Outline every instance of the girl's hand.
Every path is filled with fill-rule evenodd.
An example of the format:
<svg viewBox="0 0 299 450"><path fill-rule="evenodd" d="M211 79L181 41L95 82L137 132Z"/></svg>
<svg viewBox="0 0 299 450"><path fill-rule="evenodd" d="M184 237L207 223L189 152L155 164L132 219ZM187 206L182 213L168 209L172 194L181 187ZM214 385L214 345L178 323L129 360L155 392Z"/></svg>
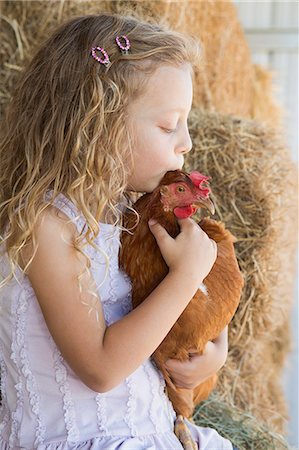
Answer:
<svg viewBox="0 0 299 450"><path fill-rule="evenodd" d="M217 243L208 237L208 236L194 220L190 218L185 219L178 219L178 223L180 227L180 232L175 239L170 236L163 226L156 221L150 220L149 225L150 229L156 240L162 255L170 271L184 275L190 279L196 280L196 283L200 284L208 274L212 268L217 257Z"/></svg>
<svg viewBox="0 0 299 450"><path fill-rule="evenodd" d="M196 353L191 348L189 351L190 356L188 361L181 361L174 359L168 359L165 364L165 367L174 383L177 387L182 388L191 389L197 386L216 373L224 364L227 358L228 346L228 327L226 326L219 336L213 341L209 341L206 345L203 355Z"/></svg>

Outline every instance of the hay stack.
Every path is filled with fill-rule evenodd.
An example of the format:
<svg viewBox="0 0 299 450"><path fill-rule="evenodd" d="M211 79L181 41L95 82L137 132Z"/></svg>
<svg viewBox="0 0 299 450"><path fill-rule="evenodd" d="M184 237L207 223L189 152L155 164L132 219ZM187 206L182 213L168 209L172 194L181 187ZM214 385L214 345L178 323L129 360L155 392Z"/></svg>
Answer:
<svg viewBox="0 0 299 450"><path fill-rule="evenodd" d="M232 409L217 393L212 393L210 397L198 407L193 419L198 425L206 427L211 427L215 429L224 437L230 440L237 449L242 450L286 450L289 448L287 443L283 436L275 432L267 425L260 421L251 414L239 409L235 405Z"/></svg>
<svg viewBox="0 0 299 450"><path fill-rule="evenodd" d="M196 74L194 89L194 105L216 110L225 113L236 113L246 117L250 115L251 91L253 72L249 49L240 26L234 6L229 2L213 0L209 1L184 1L178 2L152 1L131 1L125 3L133 6L141 16L151 16L169 24L176 30L188 33L199 38L203 44L204 55L202 70ZM118 0L111 3L113 11L123 12L124 2Z"/></svg>
<svg viewBox="0 0 299 450"><path fill-rule="evenodd" d="M238 18L236 7L230 1L214 0L201 0L157 1L150 0L134 1L115 0L108 5L111 11L120 13L133 10L142 17L152 17L168 24L176 30L196 36L202 42L203 52L202 69L196 73L194 88L194 106L226 114L234 114L246 118L257 118L273 126L281 126L282 122L281 107L273 100L273 90L270 73L257 67L252 64L250 51Z"/></svg>
<svg viewBox="0 0 299 450"><path fill-rule="evenodd" d="M59 1L8 1L2 3L3 22L1 36L2 43L0 54L2 61L0 92L0 101L4 105L9 98L9 93L19 72L38 44L61 22L77 15L91 14L106 11L121 13L131 12L142 17L152 17L168 24L176 30L189 33L199 38L203 45L203 54L202 69L196 73L194 88L194 106L200 106L211 111L216 111L226 114L235 114L245 118L258 118L269 122L274 126L280 125L280 116L279 109L272 98L272 89L270 83L263 83L252 65L250 52L238 19L235 6L230 2L219 0L182 0L178 2L145 0L141 1L105 0L70 1L61 0Z"/></svg>
<svg viewBox="0 0 299 450"><path fill-rule="evenodd" d="M185 166L188 171L195 168L212 177L211 185L216 206L216 219L224 221L233 234L239 239L235 246L240 267L245 277L245 286L240 305L230 328L230 353L218 386L218 393L226 404L235 405L244 411L248 412L277 431L282 432L287 416L285 403L280 383L282 367L286 353L289 348L289 317L292 300L295 261L296 229L296 204L297 182L295 166L291 161L285 143L277 133L255 121L226 116L216 113L208 113L199 109L193 110L190 120L190 130L193 142L194 151L188 154Z"/></svg>

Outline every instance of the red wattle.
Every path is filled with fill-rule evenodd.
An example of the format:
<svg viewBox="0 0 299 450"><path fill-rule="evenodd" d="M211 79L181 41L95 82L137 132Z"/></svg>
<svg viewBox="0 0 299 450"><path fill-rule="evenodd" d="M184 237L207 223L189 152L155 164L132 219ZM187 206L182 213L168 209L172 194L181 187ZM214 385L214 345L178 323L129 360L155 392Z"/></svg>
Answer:
<svg viewBox="0 0 299 450"><path fill-rule="evenodd" d="M190 205L189 206L181 207L177 207L174 209L174 213L177 218L182 219L187 218L192 216L196 210L196 208L195 208Z"/></svg>

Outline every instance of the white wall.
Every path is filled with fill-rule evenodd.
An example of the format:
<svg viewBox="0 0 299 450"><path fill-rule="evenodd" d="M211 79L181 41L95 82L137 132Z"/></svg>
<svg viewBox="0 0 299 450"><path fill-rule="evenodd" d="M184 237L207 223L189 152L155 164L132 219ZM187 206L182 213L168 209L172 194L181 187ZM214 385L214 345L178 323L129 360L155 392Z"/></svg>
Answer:
<svg viewBox="0 0 299 450"><path fill-rule="evenodd" d="M298 1L277 1L273 0L259 1L234 0L240 20L243 26L247 40L251 49L253 62L260 64L274 72L273 84L277 87L276 98L285 109L286 113L285 120L285 126L293 160L298 162ZM298 277L294 295L295 299L292 317L293 339L294 344L293 351L289 354L283 381L290 416L288 440L293 449L299 450L298 425L298 381L299 377L298 370Z"/></svg>

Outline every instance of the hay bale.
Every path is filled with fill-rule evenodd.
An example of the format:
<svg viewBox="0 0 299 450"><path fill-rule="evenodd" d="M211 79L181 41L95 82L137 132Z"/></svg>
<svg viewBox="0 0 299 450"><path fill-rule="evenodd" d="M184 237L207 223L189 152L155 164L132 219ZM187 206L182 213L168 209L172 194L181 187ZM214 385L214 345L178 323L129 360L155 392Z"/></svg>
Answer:
<svg viewBox="0 0 299 450"><path fill-rule="evenodd" d="M151 1L131 1L125 2L117 0L111 3L113 10L120 13L130 5L143 17L151 16L168 24L175 29L198 37L202 41L204 53L202 69L196 73L194 88L194 106L200 105L206 109L214 109L220 112L238 114L245 117L249 116L251 101L251 91L253 72L249 49L240 25L234 5L230 2L225 2L217 0L205 1L183 1L179 2Z"/></svg>
<svg viewBox="0 0 299 450"><path fill-rule="evenodd" d="M215 393L212 393L208 400L204 401L197 409L193 417L194 422L198 425L205 427L211 427L215 429L224 437L228 439L240 450L285 450L289 448L286 440L281 434L273 432L267 425L262 423L249 413L242 411L236 407L232 408Z"/></svg>
<svg viewBox="0 0 299 450"><path fill-rule="evenodd" d="M194 149L187 157L185 166L187 170L196 169L212 177L211 185L216 208L216 220L223 220L238 240L235 247L240 267L245 277L245 285L240 305L231 325L229 336L230 348L228 360L222 372L218 386L218 394L226 404L237 407L251 414L278 432L283 432L287 417L286 406L281 387L281 373L285 357L289 347L290 334L288 325L293 294L296 240L296 213L297 173L283 138L276 131L257 122L203 111L199 109L192 111L189 125Z"/></svg>
<svg viewBox="0 0 299 450"><path fill-rule="evenodd" d="M273 126L278 126L280 118L279 108L272 100L272 88L270 82L262 82L251 62L250 52L233 3L216 0L205 1L183 0L177 2L145 0L141 1L106 0L68 1L12 1L2 2L2 30L0 35L2 44L0 52L1 61L0 101L3 106L9 99L11 90L21 69L33 53L37 45L48 36L59 23L77 15L100 13L104 11L120 13L129 13L145 18L151 17L163 23L167 23L176 30L194 35L201 40L203 47L202 68L196 72L194 87L194 106L200 106L211 111L237 115L247 118L257 117L262 120L271 121ZM266 97L268 101L262 106Z"/></svg>

